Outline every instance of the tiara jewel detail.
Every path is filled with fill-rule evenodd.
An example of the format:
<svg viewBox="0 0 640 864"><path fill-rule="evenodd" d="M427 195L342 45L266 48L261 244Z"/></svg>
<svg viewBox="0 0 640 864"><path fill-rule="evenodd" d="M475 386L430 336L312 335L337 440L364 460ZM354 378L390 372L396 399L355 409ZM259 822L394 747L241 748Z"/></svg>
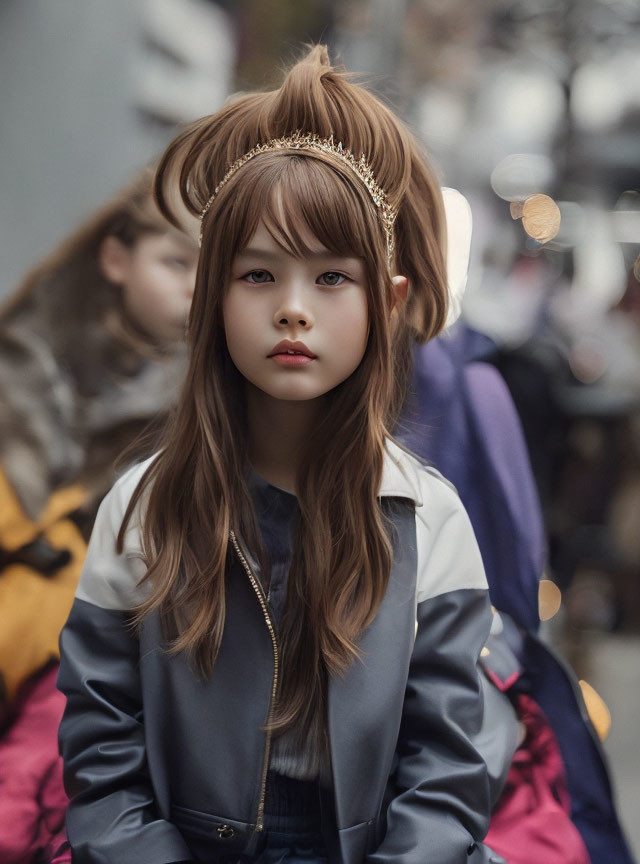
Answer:
<svg viewBox="0 0 640 864"><path fill-rule="evenodd" d="M342 142L334 143L333 134L328 138L322 138L315 134L296 131L293 135L271 140L265 143L260 143L234 161L230 166L206 203L200 215L201 223L199 241L201 246L203 234L203 221L219 192L239 169L249 161L264 152L283 150L306 150L333 155L338 158L358 176L367 189L371 198L379 212L386 239L388 264L391 264L394 248L393 228L398 212L388 203L386 194L376 181L373 171L367 162L363 152L358 160L351 151L343 147Z"/></svg>

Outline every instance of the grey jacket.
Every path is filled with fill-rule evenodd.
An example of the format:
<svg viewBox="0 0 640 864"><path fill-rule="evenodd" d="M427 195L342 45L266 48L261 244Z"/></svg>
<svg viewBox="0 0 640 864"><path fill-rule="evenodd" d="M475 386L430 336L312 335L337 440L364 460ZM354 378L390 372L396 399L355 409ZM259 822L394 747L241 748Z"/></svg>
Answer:
<svg viewBox="0 0 640 864"><path fill-rule="evenodd" d="M137 637L127 624L127 612L141 598L138 582L145 570L140 551L139 521L130 523L122 556L115 553L115 539L127 504L147 462L127 472L106 497L98 514L74 605L61 636L60 688L68 698L59 736L70 803L66 822L75 862L86 864L165 864L186 860L214 862L218 855L241 854L261 828L270 741L264 728L277 682L278 640L256 568L236 537L228 575L226 622L220 653L211 677L199 680L183 657L164 652L158 622L150 615ZM361 637L361 657L342 678L331 678L328 695L328 725L333 783L323 800L323 831L332 864L462 864L501 860L480 844L489 824L491 790L487 765L473 742L482 733L483 699L477 661L489 633L492 618L484 571L468 518L454 490L438 475L389 442L380 493L383 508L393 522L394 559L388 588L374 621Z"/></svg>

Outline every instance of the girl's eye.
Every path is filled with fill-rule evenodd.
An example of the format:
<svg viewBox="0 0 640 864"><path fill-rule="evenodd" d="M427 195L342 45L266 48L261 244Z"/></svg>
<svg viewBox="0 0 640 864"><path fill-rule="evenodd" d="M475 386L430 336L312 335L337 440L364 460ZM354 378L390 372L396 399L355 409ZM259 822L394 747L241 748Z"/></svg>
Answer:
<svg viewBox="0 0 640 864"><path fill-rule="evenodd" d="M269 271L259 269L251 271L243 276L242 278L252 284L263 284L273 280L273 278Z"/></svg>
<svg viewBox="0 0 640 864"><path fill-rule="evenodd" d="M165 263L170 266L180 269L188 269L190 265L189 261L183 258L177 257L170 257L165 259Z"/></svg>
<svg viewBox="0 0 640 864"><path fill-rule="evenodd" d="M321 284L332 287L335 287L341 285L348 278L341 273L334 271L327 271L320 276L317 281Z"/></svg>

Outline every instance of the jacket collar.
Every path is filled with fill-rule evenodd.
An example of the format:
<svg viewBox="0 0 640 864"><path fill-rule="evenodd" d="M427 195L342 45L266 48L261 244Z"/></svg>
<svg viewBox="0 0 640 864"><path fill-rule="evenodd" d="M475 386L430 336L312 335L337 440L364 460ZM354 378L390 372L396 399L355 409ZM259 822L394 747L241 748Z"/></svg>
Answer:
<svg viewBox="0 0 640 864"><path fill-rule="evenodd" d="M418 464L415 459L393 441L387 438L383 460L383 470L379 493L379 497L397 497L411 499L414 503L419 508L423 503L418 472Z"/></svg>

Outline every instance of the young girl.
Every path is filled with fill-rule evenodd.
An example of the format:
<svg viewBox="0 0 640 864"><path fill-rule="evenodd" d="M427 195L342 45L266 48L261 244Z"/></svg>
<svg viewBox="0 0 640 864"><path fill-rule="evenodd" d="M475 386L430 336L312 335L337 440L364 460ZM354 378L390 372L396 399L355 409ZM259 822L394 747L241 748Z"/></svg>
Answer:
<svg viewBox="0 0 640 864"><path fill-rule="evenodd" d="M71 804L66 826L78 864L239 861L440 864L501 860L481 844L489 822L490 797L487 767L472 740L481 727L483 705L476 663L489 633L491 613L480 556L465 512L450 485L395 444L390 435L406 389L411 341L429 339L443 327L447 310L442 203L439 189L411 133L378 100L329 66L326 48L316 47L290 71L278 91L243 96L181 133L162 159L155 182L159 203L168 216L176 179L188 210L201 216L201 250L189 326L190 369L164 445L154 457L123 475L101 505L73 609L62 635L59 685L69 700L59 734Z"/></svg>

